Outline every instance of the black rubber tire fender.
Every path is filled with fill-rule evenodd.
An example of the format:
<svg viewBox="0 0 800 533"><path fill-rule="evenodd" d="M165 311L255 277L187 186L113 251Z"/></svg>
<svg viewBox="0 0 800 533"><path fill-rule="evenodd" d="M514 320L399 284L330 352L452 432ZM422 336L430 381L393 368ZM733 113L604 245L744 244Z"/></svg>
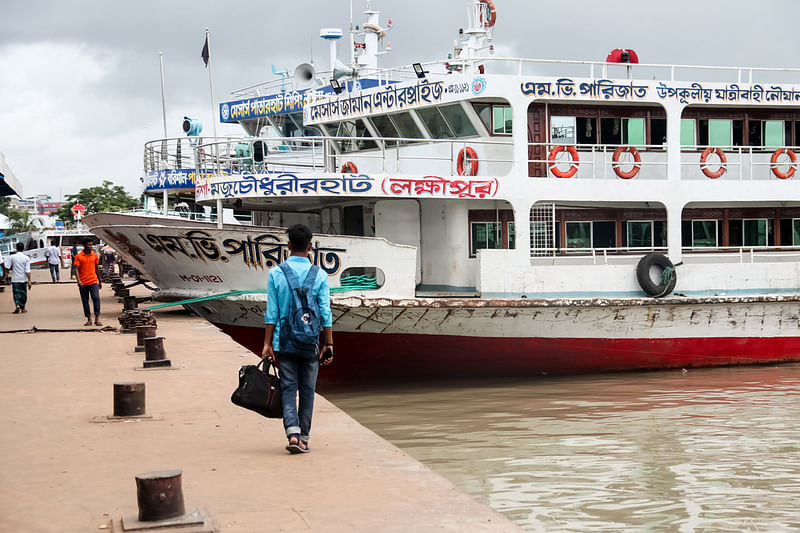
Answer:
<svg viewBox="0 0 800 533"><path fill-rule="evenodd" d="M674 290L677 280L677 275L674 271L674 266L668 257L660 253L653 252L642 257L637 266L636 272L638 282L644 292L649 296L658 298L668 295ZM654 282L650 275L651 266L661 267L662 271L667 268L673 269L673 274L668 284Z"/></svg>

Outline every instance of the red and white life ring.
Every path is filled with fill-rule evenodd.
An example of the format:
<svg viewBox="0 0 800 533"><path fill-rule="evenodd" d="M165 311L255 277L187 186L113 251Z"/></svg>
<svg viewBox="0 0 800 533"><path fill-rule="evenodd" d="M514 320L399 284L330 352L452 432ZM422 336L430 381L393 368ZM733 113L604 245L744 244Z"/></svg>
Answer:
<svg viewBox="0 0 800 533"><path fill-rule="evenodd" d="M341 168L341 173L345 173L356 174L358 171L356 166L353 162L349 161L347 161Z"/></svg>
<svg viewBox="0 0 800 533"><path fill-rule="evenodd" d="M559 178L571 178L577 173L580 162L579 154L574 146L558 145L551 150L548 157L549 167L552 173ZM570 168L566 171L562 171L556 167L556 156L560 153L565 150L570 154L571 158Z"/></svg>
<svg viewBox="0 0 800 533"><path fill-rule="evenodd" d="M708 177L714 179L721 177L727 170L726 163L727 165L727 159L721 148L708 147L701 153L700 163L702 172ZM706 164L707 159L711 153L716 153L720 160L719 168L715 171L711 171Z"/></svg>
<svg viewBox="0 0 800 533"><path fill-rule="evenodd" d="M476 176L478 171L478 159L475 150L468 146L466 146L459 151L457 161L457 171L459 176ZM467 164L465 167L465 161Z"/></svg>
<svg viewBox="0 0 800 533"><path fill-rule="evenodd" d="M495 6L493 0L479 0L488 7L489 14L489 18L485 25L486 27L490 27L494 26L496 21L497 15ZM483 16L481 16L481 20L483 23Z"/></svg>
<svg viewBox="0 0 800 533"><path fill-rule="evenodd" d="M638 150L632 146L619 146L614 152L612 158L612 167L617 175L621 178L626 179L631 179L637 175L641 167L641 157ZM632 169L628 171L623 171L620 166L625 163L619 163L620 156L624 152L629 152L633 155L634 161Z"/></svg>
<svg viewBox="0 0 800 533"><path fill-rule="evenodd" d="M770 161L772 171L779 179L786 179L792 177L796 170L797 155L790 149L786 148L778 148L773 154ZM790 167L788 171L782 172L778 167L778 158L782 153L786 153L790 159Z"/></svg>

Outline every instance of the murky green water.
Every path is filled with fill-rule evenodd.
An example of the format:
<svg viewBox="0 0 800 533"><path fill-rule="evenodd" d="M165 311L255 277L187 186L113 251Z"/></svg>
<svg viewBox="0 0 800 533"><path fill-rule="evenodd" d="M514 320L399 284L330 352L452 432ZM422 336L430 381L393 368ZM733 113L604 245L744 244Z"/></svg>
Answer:
<svg viewBox="0 0 800 533"><path fill-rule="evenodd" d="M765 367L744 367L562 378L542 378L533 381L429 386L416 388L340 392L326 396L363 424L400 447L466 491L531 531L762 531L767 532L800 531L800 364Z"/></svg>

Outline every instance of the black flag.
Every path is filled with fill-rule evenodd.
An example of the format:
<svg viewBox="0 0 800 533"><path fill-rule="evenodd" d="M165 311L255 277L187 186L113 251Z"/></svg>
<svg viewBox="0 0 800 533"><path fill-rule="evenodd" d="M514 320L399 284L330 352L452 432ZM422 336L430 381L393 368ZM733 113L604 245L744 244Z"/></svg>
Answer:
<svg viewBox="0 0 800 533"><path fill-rule="evenodd" d="M209 50L208 35L206 35L205 41L204 45L202 49L201 56L203 60L206 67L208 67L209 57Z"/></svg>

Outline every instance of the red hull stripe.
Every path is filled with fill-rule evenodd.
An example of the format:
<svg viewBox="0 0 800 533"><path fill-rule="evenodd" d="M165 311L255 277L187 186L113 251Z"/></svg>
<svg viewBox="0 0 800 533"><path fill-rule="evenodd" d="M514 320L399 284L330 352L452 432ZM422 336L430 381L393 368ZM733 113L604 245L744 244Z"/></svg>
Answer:
<svg viewBox="0 0 800 533"><path fill-rule="evenodd" d="M454 336L335 332L336 357L334 364L321 370L319 376L320 384L456 378L531 376L541 374L572 374L643 369L661 369L800 361L800 337L745 337L637 339L531 338L458 337ZM263 345L263 329L232 325L214 324L239 343L259 355Z"/></svg>

